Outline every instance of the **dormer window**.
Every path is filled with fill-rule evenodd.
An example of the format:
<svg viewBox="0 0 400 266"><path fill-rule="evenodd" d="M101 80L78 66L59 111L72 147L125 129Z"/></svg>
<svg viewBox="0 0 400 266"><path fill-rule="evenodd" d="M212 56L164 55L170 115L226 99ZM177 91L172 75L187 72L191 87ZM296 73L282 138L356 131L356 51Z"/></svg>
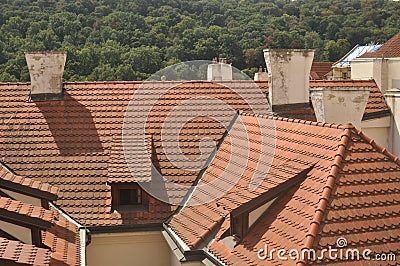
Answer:
<svg viewBox="0 0 400 266"><path fill-rule="evenodd" d="M148 203L149 197L137 183L130 183L126 184L116 183L112 183L112 209L119 212L140 212L148 210Z"/></svg>
<svg viewBox="0 0 400 266"><path fill-rule="evenodd" d="M138 205L142 203L141 193L141 189L139 188L125 188L119 190L119 201L120 205Z"/></svg>

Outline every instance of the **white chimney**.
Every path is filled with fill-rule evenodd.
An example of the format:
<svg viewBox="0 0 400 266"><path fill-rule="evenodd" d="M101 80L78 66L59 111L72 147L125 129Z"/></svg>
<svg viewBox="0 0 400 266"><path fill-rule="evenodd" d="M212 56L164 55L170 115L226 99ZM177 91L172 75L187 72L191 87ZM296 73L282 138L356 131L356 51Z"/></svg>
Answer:
<svg viewBox="0 0 400 266"><path fill-rule="evenodd" d="M216 58L213 58L213 63L208 65L207 76L207 80L210 81L215 80L219 81L226 80L231 80L233 79L232 72L232 67L231 65L226 63L226 59L224 58L220 58L218 63Z"/></svg>
<svg viewBox="0 0 400 266"><path fill-rule="evenodd" d="M314 50L304 49L264 49L264 55L268 71L269 85L269 99L272 109L278 105L305 103L309 104L309 80L310 72L314 56Z"/></svg>
<svg viewBox="0 0 400 266"><path fill-rule="evenodd" d="M352 123L357 129L361 129L361 122L369 96L370 88L366 87L318 87L310 89L312 102L318 122L322 122L340 124Z"/></svg>
<svg viewBox="0 0 400 266"><path fill-rule="evenodd" d="M388 85L389 80L388 73L389 73L388 64L388 59L380 58L375 58L377 59L373 59L373 77L375 81L382 93L385 93L388 88L389 84Z"/></svg>
<svg viewBox="0 0 400 266"><path fill-rule="evenodd" d="M255 73L254 77L254 81L267 81L268 79L268 73L264 71L263 67L260 67L258 72L256 73Z"/></svg>
<svg viewBox="0 0 400 266"><path fill-rule="evenodd" d="M31 81L31 100L36 101L42 101L49 100L60 99L62 95L62 76L64 71L64 67L66 62L66 52L26 52L25 55L30 75Z"/></svg>

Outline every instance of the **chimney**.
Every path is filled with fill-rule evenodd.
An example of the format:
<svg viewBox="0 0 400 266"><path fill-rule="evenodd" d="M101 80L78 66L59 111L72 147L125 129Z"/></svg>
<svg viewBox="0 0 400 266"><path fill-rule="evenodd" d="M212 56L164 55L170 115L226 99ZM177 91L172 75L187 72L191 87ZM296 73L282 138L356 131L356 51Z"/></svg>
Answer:
<svg viewBox="0 0 400 266"><path fill-rule="evenodd" d="M264 49L264 55L268 71L269 87L269 99L272 110L274 110L274 107L279 105L298 104L305 103L309 104L309 77L314 55L314 50L304 49Z"/></svg>
<svg viewBox="0 0 400 266"><path fill-rule="evenodd" d="M352 123L357 129L361 129L361 123L368 99L369 98L370 88L366 87L318 87L310 89L312 102L318 122L322 122L339 124Z"/></svg>
<svg viewBox="0 0 400 266"><path fill-rule="evenodd" d="M268 73L264 71L263 67L260 67L258 73L255 73L254 77L254 81L267 81L268 79Z"/></svg>
<svg viewBox="0 0 400 266"><path fill-rule="evenodd" d="M226 63L226 59L224 58L219 58L218 62L216 58L213 58L213 63L208 65L207 76L207 80L210 81L215 80L219 81L228 80L232 80L232 67L231 65Z"/></svg>
<svg viewBox="0 0 400 266"><path fill-rule="evenodd" d="M25 55L30 75L31 83L30 101L37 101L58 100L62 99L62 77L67 56L66 52L54 52L26 52Z"/></svg>
<svg viewBox="0 0 400 266"><path fill-rule="evenodd" d="M388 69L388 59L380 58L377 58L373 59L373 77L381 92L384 94L388 88L389 84L388 85L389 80L388 75L389 70Z"/></svg>

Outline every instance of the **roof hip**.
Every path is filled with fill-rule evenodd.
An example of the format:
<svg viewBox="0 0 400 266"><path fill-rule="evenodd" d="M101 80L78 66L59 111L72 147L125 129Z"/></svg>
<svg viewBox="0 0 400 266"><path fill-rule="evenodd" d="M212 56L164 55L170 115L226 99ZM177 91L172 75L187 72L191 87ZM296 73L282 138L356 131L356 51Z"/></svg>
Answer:
<svg viewBox="0 0 400 266"><path fill-rule="evenodd" d="M341 137L341 140L332 166L322 193L322 196L319 200L318 206L315 211L313 219L310 224L309 230L306 236L304 246L301 250L307 249L311 249L313 246L320 227L321 222L325 213L335 182L337 177L347 148L351 137L351 131L352 125L348 124L343 133ZM305 266L307 262L303 260L300 260L295 264Z"/></svg>

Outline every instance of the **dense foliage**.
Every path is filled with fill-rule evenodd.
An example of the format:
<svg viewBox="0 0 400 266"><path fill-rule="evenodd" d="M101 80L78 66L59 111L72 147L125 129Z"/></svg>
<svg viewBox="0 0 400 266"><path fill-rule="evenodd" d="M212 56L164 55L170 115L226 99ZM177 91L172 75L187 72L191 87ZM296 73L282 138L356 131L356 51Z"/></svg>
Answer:
<svg viewBox="0 0 400 266"><path fill-rule="evenodd" d="M133 80L144 79L161 68L182 61L201 59L210 60L214 57L225 57L236 67L250 74L263 64L262 50L267 47L276 48L316 48L316 61L335 61L356 44L383 43L400 30L400 2L389 0L300 0L296 1L282 0L138 0L128 1L92 0L2 0L0 7L0 81L28 81L29 77L23 51L58 50L66 50L68 54L66 70L63 77L67 80Z"/></svg>

